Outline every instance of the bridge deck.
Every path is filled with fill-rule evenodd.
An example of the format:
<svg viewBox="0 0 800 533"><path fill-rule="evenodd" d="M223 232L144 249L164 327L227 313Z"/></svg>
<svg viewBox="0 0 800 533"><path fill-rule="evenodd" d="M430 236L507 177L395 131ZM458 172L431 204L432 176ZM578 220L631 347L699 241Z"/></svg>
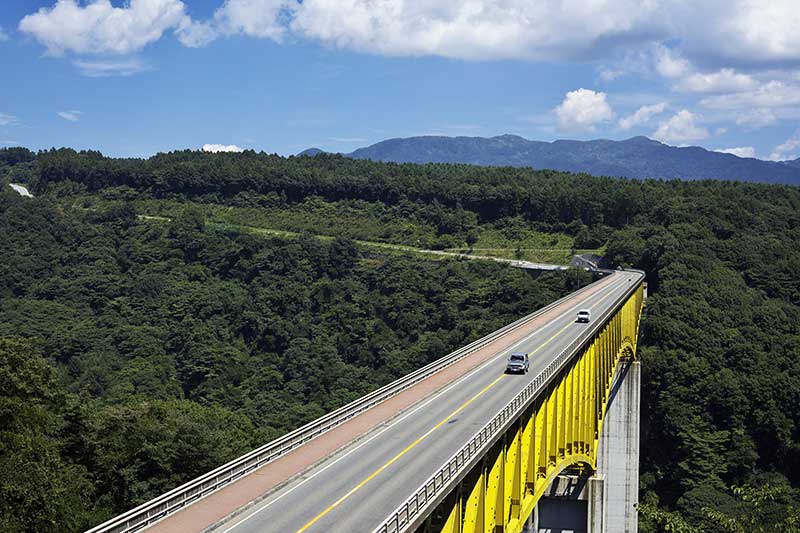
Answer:
<svg viewBox="0 0 800 533"><path fill-rule="evenodd" d="M588 325L574 322L576 310L588 306L596 317L629 286L636 274L625 272L613 274L574 298L541 317L500 345L494 344L414 388L302 447L295 452L154 526L151 531L198 531L223 518L239 507L272 490L268 496L219 527L219 531L240 533L273 531L348 532L371 531L493 416ZM531 353L531 368L527 375L503 375L507 353L522 349ZM380 423L396 415L401 414L382 427ZM352 442L332 455L335 450L348 442Z"/></svg>

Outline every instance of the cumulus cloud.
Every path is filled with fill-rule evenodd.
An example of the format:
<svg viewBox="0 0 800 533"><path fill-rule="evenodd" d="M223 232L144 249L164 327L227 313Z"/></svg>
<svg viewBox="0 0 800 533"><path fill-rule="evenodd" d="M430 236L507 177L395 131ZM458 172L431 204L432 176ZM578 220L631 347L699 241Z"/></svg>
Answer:
<svg viewBox="0 0 800 533"><path fill-rule="evenodd" d="M661 75L667 78L679 78L689 73L692 68L690 62L676 54L673 50L662 45L656 45L654 55L655 70Z"/></svg>
<svg viewBox="0 0 800 533"><path fill-rule="evenodd" d="M84 76L91 77L130 76L145 71L150 70L150 66L137 58L126 58L128 59L110 60L77 60L72 62Z"/></svg>
<svg viewBox="0 0 800 533"><path fill-rule="evenodd" d="M692 73L676 84L678 90L690 92L740 92L755 88L758 82L749 75L736 72L735 70L729 68L725 68L718 71L709 73Z"/></svg>
<svg viewBox="0 0 800 533"><path fill-rule="evenodd" d="M57 115L64 119L68 121L75 122L79 121L81 116L83 113L77 110L71 110L67 111L57 111Z"/></svg>
<svg viewBox="0 0 800 533"><path fill-rule="evenodd" d="M243 152L244 150L238 146L234 145L212 144L203 144L202 151L215 153L224 152Z"/></svg>
<svg viewBox="0 0 800 533"><path fill-rule="evenodd" d="M607 102L605 93L582 88L568 92L561 104L554 109L560 125L563 129L577 129L592 130L596 124L612 120L614 116L613 110Z"/></svg>
<svg viewBox="0 0 800 533"><path fill-rule="evenodd" d="M660 123L658 128L652 135L655 139L672 144L678 144L700 140L710 137L707 129L698 124L699 116L685 109L683 109L668 119Z"/></svg>
<svg viewBox="0 0 800 533"><path fill-rule="evenodd" d="M755 149L749 145L744 147L738 147L713 150L717 152L731 154L741 158L755 158Z"/></svg>
<svg viewBox="0 0 800 533"><path fill-rule="evenodd" d="M716 92L739 92L753 89L759 84L752 76L738 72L731 68L723 68L719 70L708 72L698 72L695 66L688 60L682 57L674 50L659 44L654 47L652 54L652 60L656 72L664 77L675 81L674 89L683 92L711 93Z"/></svg>
<svg viewBox="0 0 800 533"><path fill-rule="evenodd" d="M704 2L685 4L695 11L695 16L687 19L689 23L685 30L696 34L687 41L687 49L701 54L712 54L721 60L731 62L774 64L785 62L797 63L800 58L800 34L797 30L800 25L800 13L796 0L712 0Z"/></svg>
<svg viewBox="0 0 800 533"><path fill-rule="evenodd" d="M628 130L640 124L645 123L652 117L661 113L665 110L667 105L665 102L655 104L642 106L634 113L619 120L619 127L624 130Z"/></svg>
<svg viewBox="0 0 800 533"><path fill-rule="evenodd" d="M770 159L774 161L790 160L797 159L800 152L800 130L797 130L789 139L780 145L777 146L770 155Z"/></svg>
<svg viewBox="0 0 800 533"><path fill-rule="evenodd" d="M448 0L431 0L424 2L410 2L399 0L305 0L295 8L291 27L297 33L338 47L389 55L432 55L468 59L523 58L547 60L584 57L594 52L602 41L611 42L619 36L649 26L654 6L634 0L561 2L554 0L475 0L468 2Z"/></svg>
<svg viewBox="0 0 800 533"><path fill-rule="evenodd" d="M36 13L25 16L19 24L20 31L31 35L46 47L48 53L52 55L63 55L66 51L82 54L129 54L140 50L147 45L160 39L164 32L187 24L185 6L181 0L131 0L122 7L114 7L109 0L93 0L83 5L74 0L58 0L53 7L42 7Z"/></svg>
<svg viewBox="0 0 800 533"><path fill-rule="evenodd" d="M220 35L238 34L281 41L288 31L334 46L378 54L395 55L434 55L466 59L524 58L553 61L598 58L598 53L609 57L620 50L662 42L679 43L680 54L662 46L656 69L664 76L676 78L685 74L691 60L732 68L738 65L769 68L788 63L800 64L800 13L794 0L707 0L703 2L620 0L472 0L465 2L450 0L224 0L211 19L199 23L188 17L184 0L133 0L114 8L110 0L59 0L51 7L45 7L21 20L20 29L41 41L52 55L67 52L128 54L139 50L171 29L185 46L203 46ZM700 86L715 82L698 78Z"/></svg>
<svg viewBox="0 0 800 533"><path fill-rule="evenodd" d="M17 117L10 115L2 113L0 113L0 126L14 125L18 122Z"/></svg>

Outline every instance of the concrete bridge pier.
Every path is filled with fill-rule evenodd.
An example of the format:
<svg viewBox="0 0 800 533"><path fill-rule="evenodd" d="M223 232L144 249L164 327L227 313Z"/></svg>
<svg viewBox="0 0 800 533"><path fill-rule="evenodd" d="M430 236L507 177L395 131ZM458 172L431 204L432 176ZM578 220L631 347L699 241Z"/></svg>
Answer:
<svg viewBox="0 0 800 533"><path fill-rule="evenodd" d="M638 533L638 518L636 506L638 502L639 446L639 416L641 367L638 361L622 360L614 379L609 397L609 402L598 445L597 471L590 477L576 473L566 472L553 481L546 494L539 502L524 531L534 533Z"/></svg>

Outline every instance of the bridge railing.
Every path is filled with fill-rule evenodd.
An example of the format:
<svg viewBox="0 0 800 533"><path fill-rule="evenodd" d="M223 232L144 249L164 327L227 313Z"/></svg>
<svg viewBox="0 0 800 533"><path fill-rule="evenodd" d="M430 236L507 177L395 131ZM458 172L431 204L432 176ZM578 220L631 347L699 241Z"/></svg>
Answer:
<svg viewBox="0 0 800 533"><path fill-rule="evenodd" d="M425 518L423 511L439 503L466 474L519 416L522 411L529 405L560 371L565 364L599 331L642 282L644 277L643 271L629 271L630 275L642 275L639 279L628 288L623 295L617 298L611 306L594 321L592 327L588 328L567 347L495 416L484 426L458 451L385 520L373 533L398 533L418 524Z"/></svg>
<svg viewBox="0 0 800 533"><path fill-rule="evenodd" d="M417 370L297 429L135 508L91 529L85 533L127 533L139 530L222 488L261 467L281 457L309 441L329 431L378 404L396 395L438 372L448 367L503 336L519 328L566 301L587 290L589 285L536 311Z"/></svg>

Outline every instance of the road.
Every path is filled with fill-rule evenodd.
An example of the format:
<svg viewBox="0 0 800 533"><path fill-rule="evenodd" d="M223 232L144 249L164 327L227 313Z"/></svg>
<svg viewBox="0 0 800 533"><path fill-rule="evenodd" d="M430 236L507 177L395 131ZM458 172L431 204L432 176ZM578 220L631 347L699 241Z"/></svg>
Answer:
<svg viewBox="0 0 800 533"><path fill-rule="evenodd" d="M28 197L32 198L33 196L24 185L11 183L9 185L13 190L19 194L24 197Z"/></svg>
<svg viewBox="0 0 800 533"><path fill-rule="evenodd" d="M415 405L387 426L363 440L355 442L249 509L216 529L225 533L283 532L370 532L483 426L588 325L574 322L579 308L590 308L594 318L604 311L639 276L633 272L614 273L607 288L575 302L563 313L518 342L428 398ZM529 374L524 375L504 375L506 357L512 351L527 351L531 358Z"/></svg>

